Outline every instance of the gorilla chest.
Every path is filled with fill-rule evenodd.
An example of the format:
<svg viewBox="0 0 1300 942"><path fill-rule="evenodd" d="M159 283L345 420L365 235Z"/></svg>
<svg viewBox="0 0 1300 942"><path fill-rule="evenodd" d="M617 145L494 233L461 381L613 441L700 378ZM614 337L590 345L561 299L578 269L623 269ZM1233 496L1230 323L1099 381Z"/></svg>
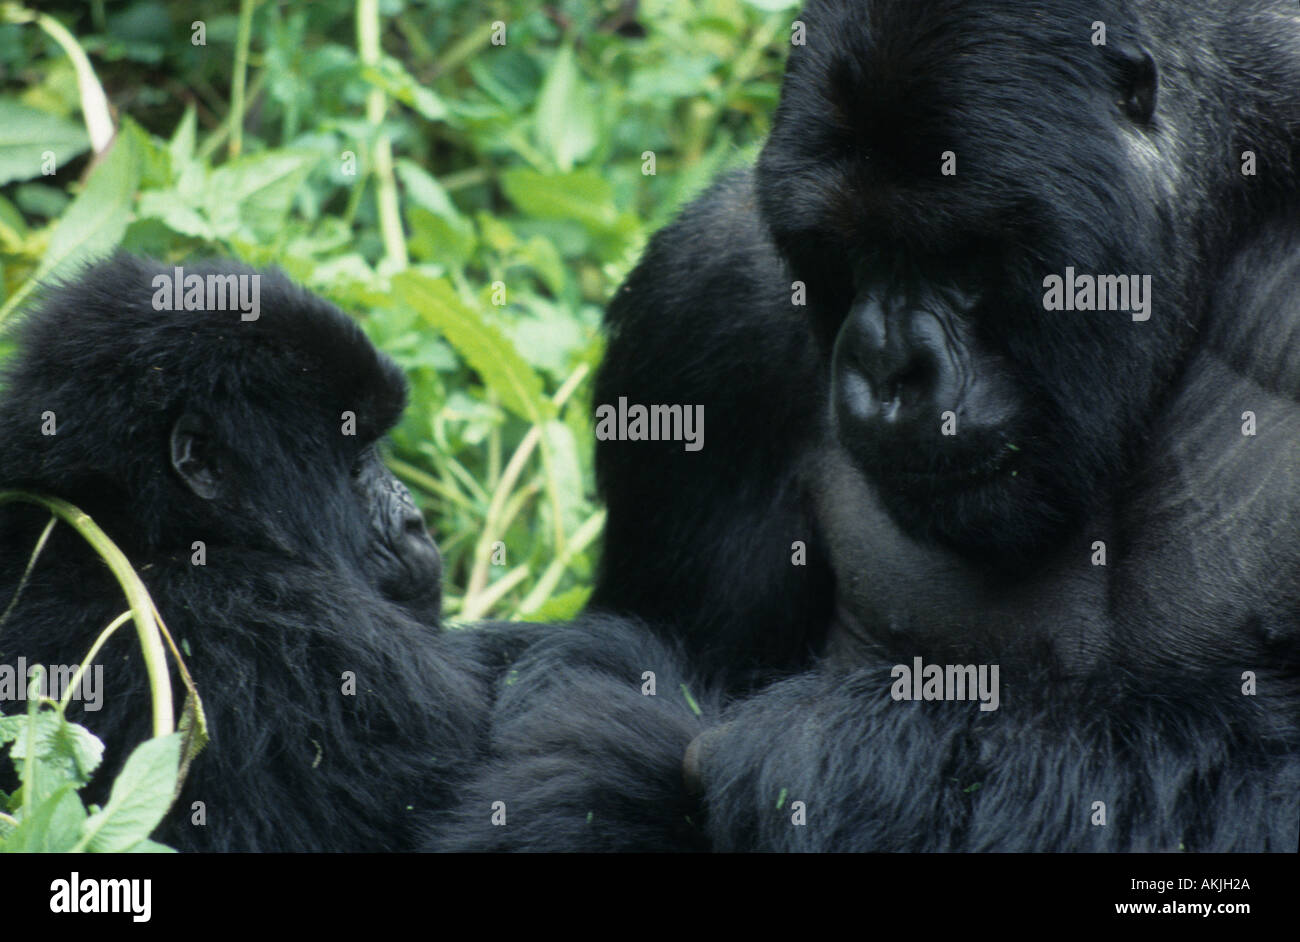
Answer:
<svg viewBox="0 0 1300 942"><path fill-rule="evenodd" d="M884 645L891 650L938 655L947 652L960 657L997 652L1023 643L1051 646L1065 665L1085 670L1103 650L1110 631L1110 571L1092 564L1089 533L1081 530L1066 539L1030 573L995 573L948 549L903 531L884 509L869 482L842 452L828 447L814 462L818 470L812 489L814 506L835 572L838 611L827 647L831 657L855 661L865 645Z"/></svg>

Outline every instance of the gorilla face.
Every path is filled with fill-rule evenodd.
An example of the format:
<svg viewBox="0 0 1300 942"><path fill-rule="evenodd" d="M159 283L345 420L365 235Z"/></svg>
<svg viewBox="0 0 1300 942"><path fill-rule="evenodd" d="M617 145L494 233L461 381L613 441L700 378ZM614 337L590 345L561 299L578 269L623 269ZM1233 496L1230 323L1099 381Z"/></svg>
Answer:
<svg viewBox="0 0 1300 942"><path fill-rule="evenodd" d="M1172 383L1198 319L1207 230L1217 206L1233 198L1224 145L1200 137L1229 105L1162 79L1167 66L1147 53L1134 14L1113 4L1015 3L999 0L921 4L891 0L852 4L820 0L802 17L820 40L792 50L780 106L758 167L761 208L794 279L804 281L816 330L832 362L832 418L838 438L900 528L994 567L1021 567L1058 539L1064 527L1092 510L1125 472L1159 399ZM1092 276L1150 276L1150 319L1135 320L1132 310L1046 310L1044 279L1068 270ZM1108 23L1107 45L1094 45L1093 20ZM1168 69L1177 76L1177 50L1169 50Z"/></svg>
<svg viewBox="0 0 1300 942"><path fill-rule="evenodd" d="M267 448L267 462L258 468L248 467L215 424L188 412L174 425L171 442L171 462L174 471L194 498L211 505L213 515L233 521L242 514L273 523L274 542L290 547L282 509L270 503L249 513L243 505L260 480L283 480L298 463L316 464L312 491L297 496L305 508L319 508L318 526L328 516L347 538L339 547L332 547L307 530L297 545L313 546L313 555L334 556L331 563L345 571L359 572L370 586L426 621L436 622L440 613L441 557L407 488L384 466L372 437L364 441L353 455L344 443L351 440L331 437L313 448L307 435L281 439L288 447Z"/></svg>
<svg viewBox="0 0 1300 942"><path fill-rule="evenodd" d="M373 584L388 598L404 604L418 612L427 612L436 617L440 609L441 560L436 545L426 529L423 517L407 489L384 465L375 448L364 448L351 472L353 493L369 517L371 539L363 565Z"/></svg>

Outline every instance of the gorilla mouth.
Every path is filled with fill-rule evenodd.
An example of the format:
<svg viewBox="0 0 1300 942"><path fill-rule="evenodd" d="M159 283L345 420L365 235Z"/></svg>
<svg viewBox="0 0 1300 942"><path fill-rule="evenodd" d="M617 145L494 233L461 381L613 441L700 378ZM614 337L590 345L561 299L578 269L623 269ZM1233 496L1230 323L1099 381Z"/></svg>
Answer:
<svg viewBox="0 0 1300 942"><path fill-rule="evenodd" d="M426 536L422 537L412 534L399 549L385 543L382 547L382 560L378 561L379 576L374 580L381 593L392 602L402 603L418 601L441 592L441 560L435 544Z"/></svg>
<svg viewBox="0 0 1300 942"><path fill-rule="evenodd" d="M973 460L959 461L954 460L920 466L910 466L904 463L890 464L880 469L882 473L873 475L881 485L887 487L891 485L903 490L953 491L977 487L1008 476L1015 477L1019 471L1013 467L1019 448L1005 446L994 449Z"/></svg>

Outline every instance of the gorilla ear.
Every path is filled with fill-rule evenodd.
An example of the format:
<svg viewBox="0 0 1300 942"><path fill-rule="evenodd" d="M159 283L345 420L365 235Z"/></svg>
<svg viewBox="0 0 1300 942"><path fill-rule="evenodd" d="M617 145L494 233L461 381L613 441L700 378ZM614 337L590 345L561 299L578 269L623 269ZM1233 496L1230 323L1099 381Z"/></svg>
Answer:
<svg viewBox="0 0 1300 942"><path fill-rule="evenodd" d="M1152 57L1146 49L1135 45L1120 44L1114 48L1120 59L1121 76L1119 105L1134 122L1145 125L1150 123L1155 113L1157 98L1158 78L1156 66Z"/></svg>
<svg viewBox="0 0 1300 942"><path fill-rule="evenodd" d="M220 493L221 476L213 445L205 421L195 415L187 413L181 416L174 425L170 440L171 461L173 468L191 490L202 499L212 500Z"/></svg>

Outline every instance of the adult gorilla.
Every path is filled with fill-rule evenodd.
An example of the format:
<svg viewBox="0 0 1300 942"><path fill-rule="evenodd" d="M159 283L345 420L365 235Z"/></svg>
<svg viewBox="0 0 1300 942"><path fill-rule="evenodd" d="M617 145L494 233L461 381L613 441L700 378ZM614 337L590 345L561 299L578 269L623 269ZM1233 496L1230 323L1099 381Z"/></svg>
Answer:
<svg viewBox="0 0 1300 942"><path fill-rule="evenodd" d="M596 606L645 616L678 638L710 681L750 690L767 674L805 670L740 702L690 749L686 770L702 801L692 818L715 849L932 850L1296 850L1300 810L1300 126L1300 14L1289 0L1251 0L1193 9L1179 2L815 0L803 15L808 44L793 47L774 127L755 171L724 179L657 237L608 311L609 345L596 403L702 404L709 429L703 452L662 441L604 441L596 458L610 517ZM565 788L596 810L615 806L619 783L582 776L663 714L684 748L691 722L661 695L601 731L548 734L569 757ZM938 690L896 681L894 666L999 666L1000 708L986 711ZM1044 290L1066 274L1150 277L1149 290L1112 310L1049 308ZM534 827L566 846L653 846L558 815ZM517 748L480 788L508 800L541 760ZM621 787L675 813L674 792L645 788L656 752ZM571 681L563 694L581 703L583 682Z"/></svg>
<svg viewBox="0 0 1300 942"><path fill-rule="evenodd" d="M0 402L0 489L20 488L68 499L90 514L134 562L186 657L204 700L213 741L195 762L175 813L158 836L181 849L330 851L407 849L413 813L446 801L450 786L481 745L493 678L512 643L513 632L439 633L440 560L409 495L377 458L375 443L399 417L405 401L404 377L341 312L274 273L260 273L260 317L246 322L238 310L155 311L155 276L173 269L119 254L57 289L23 322ZM0 631L0 658L48 665L75 662L126 603L107 568L71 529L58 526ZM106 740L109 763L97 780L101 791L131 747L149 734L147 683L132 632L120 632L99 654L106 686L102 712L86 713L83 721ZM0 600L8 607L48 514L29 505L0 507ZM200 278L257 274L240 266L208 264L185 269ZM206 825L195 825L191 807L205 804Z"/></svg>

